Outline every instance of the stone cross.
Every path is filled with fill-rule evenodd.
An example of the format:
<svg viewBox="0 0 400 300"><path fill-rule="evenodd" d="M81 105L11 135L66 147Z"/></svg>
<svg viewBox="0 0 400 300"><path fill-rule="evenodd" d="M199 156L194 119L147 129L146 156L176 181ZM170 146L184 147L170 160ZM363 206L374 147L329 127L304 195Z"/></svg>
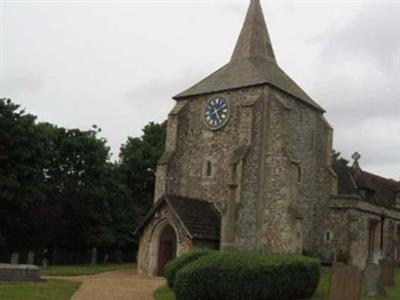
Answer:
<svg viewBox="0 0 400 300"><path fill-rule="evenodd" d="M332 274L331 278L329 296L329 300L359 300L361 296L362 277L362 273L360 269L354 266L347 266L341 263L336 263L332 268Z"/></svg>
<svg viewBox="0 0 400 300"><path fill-rule="evenodd" d="M19 264L19 253L13 253L12 252L11 257L10 263L15 265Z"/></svg>
<svg viewBox="0 0 400 300"><path fill-rule="evenodd" d="M361 169L359 163L360 158L361 160L361 155L357 152L356 152L352 155L352 159L354 160L352 168L356 170L360 170Z"/></svg>
<svg viewBox="0 0 400 300"><path fill-rule="evenodd" d="M395 287L395 271L396 265L395 261L388 259L381 259L379 263L380 267L381 266L383 274L383 285L386 287Z"/></svg>
<svg viewBox="0 0 400 300"><path fill-rule="evenodd" d="M369 297L384 296L386 295L386 292L384 288L383 275L382 268L378 265L373 263L369 263L364 271L365 275L365 280L366 284L367 294Z"/></svg>
<svg viewBox="0 0 400 300"><path fill-rule="evenodd" d="M31 251L28 253L27 264L30 265L34 265L35 261L34 262L35 255L33 251Z"/></svg>

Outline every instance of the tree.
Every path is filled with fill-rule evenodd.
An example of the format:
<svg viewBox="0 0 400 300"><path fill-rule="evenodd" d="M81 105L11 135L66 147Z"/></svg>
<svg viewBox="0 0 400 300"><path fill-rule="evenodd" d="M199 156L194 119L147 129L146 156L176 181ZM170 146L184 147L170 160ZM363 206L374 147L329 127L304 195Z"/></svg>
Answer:
<svg viewBox="0 0 400 300"><path fill-rule="evenodd" d="M22 247L28 243L26 237L32 236L32 221L29 217L29 212L34 208L36 204L44 199L44 195L42 191L44 183L44 178L41 169L44 161L43 146L40 140L40 136L35 125L36 117L30 114L26 114L24 110L20 109L20 106L13 103L8 99L0 99L0 226L5 243L12 247Z"/></svg>
<svg viewBox="0 0 400 300"><path fill-rule="evenodd" d="M27 113L8 99L0 99L0 248L7 248L11 250L26 249L62 248L80 250L95 246L100 248L123 247L134 240L132 233L143 215L151 206L153 195L156 165L164 150L166 123L160 124L150 123L143 130L143 135L139 138L129 138L126 144L121 147L120 161L116 163L110 162L110 150L105 139L97 137L100 130L95 125L91 130L67 129L48 123L37 123L35 116Z"/></svg>
<svg viewBox="0 0 400 300"><path fill-rule="evenodd" d="M134 204L138 218L142 217L148 210L151 207L154 193L155 179L155 174L157 163L164 151L166 135L166 129L167 121L160 124L151 122L144 127L142 136L138 138L133 138L129 137L127 143L122 145L120 153L120 167L122 179L130 191L134 200ZM137 225L140 219L136 220Z"/></svg>

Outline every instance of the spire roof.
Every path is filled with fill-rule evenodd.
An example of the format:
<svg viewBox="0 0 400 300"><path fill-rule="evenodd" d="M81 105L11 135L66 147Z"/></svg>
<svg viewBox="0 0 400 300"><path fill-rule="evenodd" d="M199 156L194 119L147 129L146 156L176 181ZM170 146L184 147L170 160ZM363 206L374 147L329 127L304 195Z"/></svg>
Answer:
<svg viewBox="0 0 400 300"><path fill-rule="evenodd" d="M260 0L250 0L250 4L245 21L232 56L230 62L198 83L187 90L175 96L174 99L179 100L188 97L218 92L264 84L268 84L280 90L285 92L323 112L325 111L303 91L278 65L275 56L262 10Z"/></svg>
<svg viewBox="0 0 400 300"><path fill-rule="evenodd" d="M244 24L231 59L231 61L249 58L269 59L276 62L274 53L269 35L260 2L259 0L251 0L251 1Z"/></svg>

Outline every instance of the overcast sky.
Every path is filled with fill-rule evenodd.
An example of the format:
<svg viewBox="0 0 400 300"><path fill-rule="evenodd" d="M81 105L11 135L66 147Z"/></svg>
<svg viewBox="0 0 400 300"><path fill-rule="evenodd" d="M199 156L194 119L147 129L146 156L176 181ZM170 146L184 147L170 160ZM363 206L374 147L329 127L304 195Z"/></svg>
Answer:
<svg viewBox="0 0 400 300"><path fill-rule="evenodd" d="M187 88L229 61L245 16L248 1L19 1L2 0L2 33L1 96L10 98L38 116L40 121L47 121L70 128L88 129L94 124L100 125L116 159L121 144L130 136L139 136L144 125L150 121L163 122L174 103L171 97ZM279 64L291 77L327 111L326 117L335 129L334 147L348 159L355 150L362 154L361 168L400 180L400 2L300 1L263 1L263 7Z"/></svg>

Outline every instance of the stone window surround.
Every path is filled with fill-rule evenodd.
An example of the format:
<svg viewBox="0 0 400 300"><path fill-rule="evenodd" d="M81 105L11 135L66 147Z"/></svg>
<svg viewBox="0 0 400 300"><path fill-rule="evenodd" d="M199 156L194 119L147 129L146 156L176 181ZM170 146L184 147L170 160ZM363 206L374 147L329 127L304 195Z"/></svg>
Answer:
<svg viewBox="0 0 400 300"><path fill-rule="evenodd" d="M216 160L212 157L204 157L202 169L202 178L205 180L211 180L215 178L216 168Z"/></svg>
<svg viewBox="0 0 400 300"><path fill-rule="evenodd" d="M334 233L330 230L326 230L324 235L324 239L325 243L329 244L330 243L333 241L334 237Z"/></svg>

